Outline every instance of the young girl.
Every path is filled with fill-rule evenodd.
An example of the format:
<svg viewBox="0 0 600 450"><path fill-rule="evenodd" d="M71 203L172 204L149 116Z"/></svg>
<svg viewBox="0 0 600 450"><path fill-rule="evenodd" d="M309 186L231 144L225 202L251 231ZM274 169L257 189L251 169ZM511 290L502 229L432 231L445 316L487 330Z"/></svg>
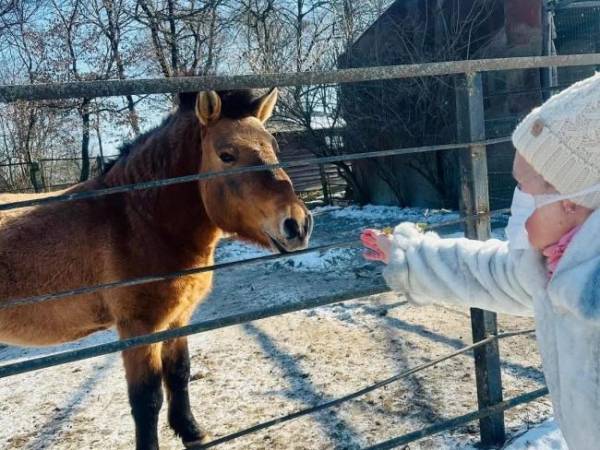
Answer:
<svg viewBox="0 0 600 450"><path fill-rule="evenodd" d="M600 450L600 212L596 211L600 206L600 73L572 86L530 113L515 130L512 141L516 149L513 172L518 184L511 209L512 215L507 228L508 243L491 239L484 242L465 239L442 239L433 233L422 234L412 223L399 224L391 237L377 230L367 230L360 236L366 248L365 258L386 263L384 277L391 288L404 294L415 303L451 303L518 315L533 315L547 384L553 401L554 413L570 450Z"/></svg>

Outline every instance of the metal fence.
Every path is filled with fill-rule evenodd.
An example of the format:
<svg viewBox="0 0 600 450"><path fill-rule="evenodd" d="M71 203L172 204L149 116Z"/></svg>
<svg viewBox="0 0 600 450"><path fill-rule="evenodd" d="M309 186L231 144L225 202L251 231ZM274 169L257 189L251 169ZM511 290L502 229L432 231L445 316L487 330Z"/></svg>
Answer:
<svg viewBox="0 0 600 450"><path fill-rule="evenodd" d="M28 193L51 192L64 189L74 185L80 181L82 162L82 157L65 157L63 158L44 158L28 162L11 160L0 164L0 193ZM332 205L344 197L347 184L339 175L334 164L327 165L300 167L288 174L297 192L303 200L310 201L319 200L320 204ZM90 158L90 178L100 174L107 163L118 155L102 157L98 156ZM301 158L288 159L288 161L295 161Z"/></svg>
<svg viewBox="0 0 600 450"><path fill-rule="evenodd" d="M56 158L43 158L27 161L7 159L6 162L0 163L0 192L7 193L51 192L74 185L80 181L83 158L79 157L58 157ZM95 156L89 158L90 170L90 178L100 174L106 162L117 155L111 156Z"/></svg>
<svg viewBox="0 0 600 450"><path fill-rule="evenodd" d="M251 88L288 85L355 82L369 80L432 76L454 74L460 77L457 101L459 112L458 133L462 143L454 144L389 150L301 160L266 166L245 167L217 173L206 173L97 190L10 203L0 204L0 211L51 203L85 199L242 173L306 165L320 165L336 162L434 151L455 150L460 152L463 217L454 223L464 223L467 237L481 239L489 238L491 217L508 211L490 211L487 180L486 147L507 141L508 137L485 140L481 72L503 70L594 65L600 65L600 54L577 55L462 61L414 65L365 68L326 72L258 75L235 77L196 77L149 80L122 80L44 85L0 86L0 101L31 100L190 91L206 89ZM473 309L471 315L474 344L442 358L414 368L333 401L275 419L218 439L199 448L208 448L311 413L335 406L463 353L474 351L479 409L463 416L457 417L370 447L374 449L393 448L479 419L482 444L498 444L505 440L503 411L548 394L545 388L523 394L506 401L502 397L498 340L531 332L531 330L498 335L494 313ZM76 361L127 349L286 313L385 292L385 286L378 285L365 290L349 292L339 295L327 295L288 305L282 305L191 324L183 327L0 366L0 378ZM207 271L215 271L238 265L258 264L273 259L294 257L294 255L273 255L165 274L149 274L143 277L24 298L3 299L2 309L18 305L43 302L94 291L170 279ZM310 248L295 255L332 248L358 246L359 242L351 241ZM451 224L447 222L429 228L433 229Z"/></svg>

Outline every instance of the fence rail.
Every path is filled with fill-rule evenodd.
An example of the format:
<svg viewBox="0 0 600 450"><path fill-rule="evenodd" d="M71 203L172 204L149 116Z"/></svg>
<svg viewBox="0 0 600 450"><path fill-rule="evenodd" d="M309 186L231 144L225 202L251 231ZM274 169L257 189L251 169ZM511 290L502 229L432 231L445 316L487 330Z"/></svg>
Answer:
<svg viewBox="0 0 600 450"><path fill-rule="evenodd" d="M306 165L316 165L355 160L439 151L463 149L473 145L492 145L511 141L509 137L501 137L474 143L475 142L440 145L384 150L371 152L353 153L333 156L309 158L295 161L291 161L268 165L261 165L241 167L218 172L210 172L173 178L162 179L89 191L79 192L23 201L0 204L0 211L4 211L21 208L58 202L72 201L95 198L103 196L161 187L196 181L203 181L219 177L237 175L248 173L294 167Z"/></svg>
<svg viewBox="0 0 600 450"><path fill-rule="evenodd" d="M21 306L36 304L48 301L52 301L79 295L90 294L104 290L127 287L174 279L208 272L212 272L236 267L254 265L280 259L288 259L319 251L355 247L361 245L361 240L350 240L313 247L289 253L274 254L217 264L210 266L197 267L163 274L156 274L88 286L79 287L74 289L25 297L7 299L0 303L0 310ZM491 217L509 213L510 209L502 209L486 213L476 214L455 220L447 221L427 226L426 230L430 231L453 225L462 224L477 220L483 217Z"/></svg>
<svg viewBox="0 0 600 450"><path fill-rule="evenodd" d="M267 88L275 86L289 86L344 83L422 77L440 76L492 71L592 65L600 65L600 53L551 56L536 56L455 61L345 69L317 72L304 72L226 76L178 77L155 79L111 80L29 85L0 85L0 102L12 102L18 100L51 100L71 98L88 98L113 96L155 94L216 90L254 88Z"/></svg>
<svg viewBox="0 0 600 450"><path fill-rule="evenodd" d="M441 432L450 430L473 421L487 418L519 405L525 404L544 396L548 394L548 388L540 388L540 389L530 392L479 410L449 420L387 441L370 447L363 450L385 450L395 448Z"/></svg>

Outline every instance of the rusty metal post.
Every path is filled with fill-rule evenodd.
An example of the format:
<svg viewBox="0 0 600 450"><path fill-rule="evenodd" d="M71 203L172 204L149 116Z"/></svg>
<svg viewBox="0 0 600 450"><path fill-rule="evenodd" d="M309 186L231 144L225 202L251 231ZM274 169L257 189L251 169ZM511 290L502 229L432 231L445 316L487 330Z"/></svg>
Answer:
<svg viewBox="0 0 600 450"><path fill-rule="evenodd" d="M488 189L488 175L486 149L486 145L472 145L467 149L460 151L461 200L461 211L463 215L485 214L490 212ZM485 127L482 78L481 73L469 73L459 77L456 90L457 122L458 138L470 142L485 141ZM502 386L498 343L495 341L474 351L477 389L479 408L483 409L502 402ZM504 413L499 412L488 417L480 419L480 430L482 445L487 446L499 445L505 441ZM473 341L476 342L497 333L496 314L488 311L471 308L471 320ZM471 239L485 240L491 238L490 215L484 215L465 223L465 236Z"/></svg>

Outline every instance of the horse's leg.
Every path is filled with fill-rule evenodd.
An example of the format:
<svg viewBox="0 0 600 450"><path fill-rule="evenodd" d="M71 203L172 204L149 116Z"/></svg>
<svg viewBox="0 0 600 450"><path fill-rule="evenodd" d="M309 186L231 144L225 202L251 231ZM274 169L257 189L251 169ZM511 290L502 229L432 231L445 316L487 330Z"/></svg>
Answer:
<svg viewBox="0 0 600 450"><path fill-rule="evenodd" d="M132 348L122 352L128 386L128 391L131 410L135 422L136 438L136 450L155 450L159 449L158 438L158 416L163 400L161 380L162 370L161 351L162 343ZM150 333L156 331L143 322L137 321L129 321L117 324L121 339Z"/></svg>
<svg viewBox="0 0 600 450"><path fill-rule="evenodd" d="M165 383L168 401L168 418L170 426L181 438L184 444L196 444L208 442L209 438L199 427L191 411L188 387L190 376L190 362L187 339L183 337L163 342L162 355L163 378ZM183 325L179 323L172 327Z"/></svg>

